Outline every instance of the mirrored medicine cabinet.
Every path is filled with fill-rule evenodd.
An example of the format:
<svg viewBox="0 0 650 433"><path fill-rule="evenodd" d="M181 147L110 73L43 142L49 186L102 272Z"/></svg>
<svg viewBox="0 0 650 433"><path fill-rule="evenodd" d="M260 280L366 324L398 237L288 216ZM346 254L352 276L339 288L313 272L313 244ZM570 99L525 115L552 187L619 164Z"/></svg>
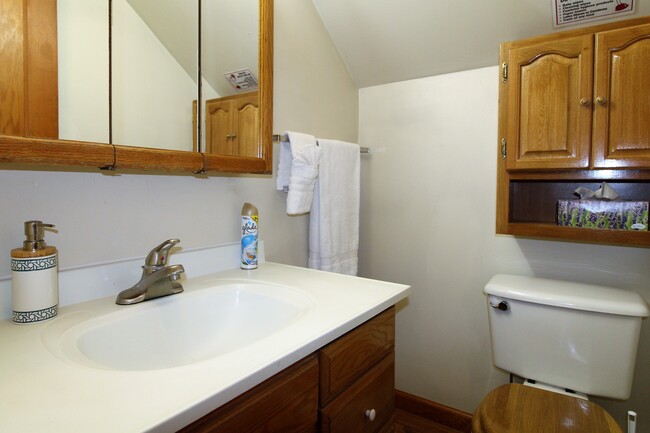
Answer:
<svg viewBox="0 0 650 433"><path fill-rule="evenodd" d="M93 167L109 170L192 172L270 173L272 164L273 0L0 0L0 13L7 17L0 49L0 60L4 66L0 72L0 163L7 167L40 166Z"/></svg>

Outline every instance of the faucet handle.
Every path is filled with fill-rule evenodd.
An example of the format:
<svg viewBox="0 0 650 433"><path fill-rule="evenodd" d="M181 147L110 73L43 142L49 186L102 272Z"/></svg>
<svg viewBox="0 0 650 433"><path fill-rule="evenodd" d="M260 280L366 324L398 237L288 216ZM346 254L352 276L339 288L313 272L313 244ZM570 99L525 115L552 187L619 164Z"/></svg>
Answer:
<svg viewBox="0 0 650 433"><path fill-rule="evenodd" d="M170 249L175 245L181 241L178 239L169 239L152 249L148 255L145 260L145 267L157 267L166 266L168 261L168 254Z"/></svg>

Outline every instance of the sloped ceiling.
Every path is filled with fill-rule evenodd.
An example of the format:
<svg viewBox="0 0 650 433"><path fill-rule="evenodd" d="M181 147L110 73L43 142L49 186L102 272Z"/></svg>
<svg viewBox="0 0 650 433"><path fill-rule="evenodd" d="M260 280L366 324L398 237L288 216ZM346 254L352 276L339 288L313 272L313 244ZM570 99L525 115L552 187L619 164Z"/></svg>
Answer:
<svg viewBox="0 0 650 433"><path fill-rule="evenodd" d="M499 43L507 41L576 28L582 26L566 26L555 30L552 25L552 0L313 0L332 39L358 88L495 65L498 61ZM636 14L588 23L581 27L624 19L650 15L650 3L636 0ZM615 0L602 0L610 3Z"/></svg>
<svg viewBox="0 0 650 433"><path fill-rule="evenodd" d="M202 7L202 54L201 69L204 80L222 97L236 92L224 76L225 73L248 68L257 78L258 74L258 58L257 54L259 13L258 12L258 0L204 0ZM194 0L126 0L159 40L193 80L197 79L198 23L198 2Z"/></svg>

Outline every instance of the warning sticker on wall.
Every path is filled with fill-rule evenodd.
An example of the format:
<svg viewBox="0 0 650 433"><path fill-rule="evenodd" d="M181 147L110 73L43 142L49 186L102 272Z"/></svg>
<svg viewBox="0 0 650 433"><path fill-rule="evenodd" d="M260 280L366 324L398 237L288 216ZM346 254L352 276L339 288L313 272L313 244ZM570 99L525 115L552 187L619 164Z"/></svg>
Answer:
<svg viewBox="0 0 650 433"><path fill-rule="evenodd" d="M631 14L635 12L635 0L552 0L553 6L553 23L554 27L568 26L615 16Z"/></svg>
<svg viewBox="0 0 650 433"><path fill-rule="evenodd" d="M257 89L258 85L258 81L254 74L248 69L249 68L231 72L229 72L224 74L225 78L229 81L234 88L239 91L252 90Z"/></svg>

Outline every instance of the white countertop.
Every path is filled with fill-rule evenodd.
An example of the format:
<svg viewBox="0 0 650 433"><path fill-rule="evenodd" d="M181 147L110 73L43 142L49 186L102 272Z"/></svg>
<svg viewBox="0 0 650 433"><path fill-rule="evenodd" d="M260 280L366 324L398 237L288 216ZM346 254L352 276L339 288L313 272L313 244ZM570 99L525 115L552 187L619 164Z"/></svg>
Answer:
<svg viewBox="0 0 650 433"><path fill-rule="evenodd" d="M58 432L173 432L197 419L289 366L406 297L409 290L408 286L266 262L254 271L231 270L186 280L182 283L186 291L199 290L206 280L217 278L279 284L304 290L315 302L315 308L295 323L276 333L230 353L190 365L149 371L118 371L85 367L66 360L46 348L43 336L47 329L68 316L81 312L102 314L136 306L117 306L114 296L60 308L59 316L47 322L29 325L17 325L7 320L0 322L0 432Z"/></svg>

